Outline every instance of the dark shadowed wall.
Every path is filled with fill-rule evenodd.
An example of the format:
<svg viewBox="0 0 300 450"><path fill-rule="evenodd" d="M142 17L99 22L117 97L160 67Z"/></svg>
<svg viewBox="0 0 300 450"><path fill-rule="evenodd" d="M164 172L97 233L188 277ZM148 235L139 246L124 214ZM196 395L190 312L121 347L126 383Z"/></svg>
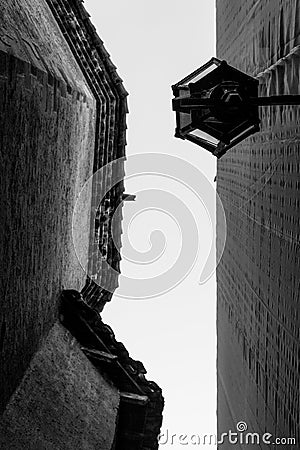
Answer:
<svg viewBox="0 0 300 450"><path fill-rule="evenodd" d="M75 254L72 239L72 214L77 196L85 182L92 173L94 154L95 116L95 101L73 56L46 3L33 0L29 2L19 1L0 1L0 103L0 144L1 148L0 209L1 232L0 237L0 271L1 275L0 294L0 340L1 362L0 389L0 411L4 407L21 378L32 356L41 343L42 337L49 331L57 315L57 302L62 289L71 287L80 290L84 285L86 275ZM86 208L80 217L83 234L80 259L87 261L89 235L90 193L87 193Z"/></svg>
<svg viewBox="0 0 300 450"><path fill-rule="evenodd" d="M0 431L0 447L6 450L21 449L35 450L39 449L50 450L58 449L71 450L77 449L94 450L111 450L114 437L119 399L119 394L116 388L106 381L81 351L78 343L64 327L57 323L52 328L41 348L35 355L20 385L11 398L1 420Z"/></svg>

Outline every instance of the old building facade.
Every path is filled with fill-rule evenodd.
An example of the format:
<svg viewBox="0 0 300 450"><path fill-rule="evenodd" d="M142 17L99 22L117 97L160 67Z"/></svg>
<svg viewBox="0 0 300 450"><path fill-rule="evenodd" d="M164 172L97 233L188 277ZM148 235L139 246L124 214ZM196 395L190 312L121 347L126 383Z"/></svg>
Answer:
<svg viewBox="0 0 300 450"><path fill-rule="evenodd" d="M261 131L233 149L218 162L217 190L225 209L227 222L227 240L223 257L217 270L218 324L218 432L237 431L237 423L246 422L249 432L272 434L272 443L279 437L279 448L292 449L300 446L299 386L299 271L300 267L299 234L299 186L300 165L299 160L299 120L300 108L296 106L260 108L261 122ZM300 40L299 1L265 0L259 1L217 0L217 56L243 71L258 78L260 82L260 95L299 94ZM255 448L270 448L261 440ZM228 442L220 448L232 448ZM242 444L235 444L235 448L244 448Z"/></svg>
<svg viewBox="0 0 300 450"><path fill-rule="evenodd" d="M159 387L145 378L146 371L141 363L130 358L126 349L115 340L112 330L103 323L99 314L117 287L120 264L122 205L125 198L123 182L126 138L127 93L81 0L0 1L0 93L1 179L0 183L1 213L0 263L1 281L0 347L1 354L0 407L2 416L0 432L0 447L6 449L55 448L148 449L157 448L163 401ZM80 230L79 246L74 245L74 228ZM109 164L109 170L102 171L100 178L94 175ZM114 218L114 241L112 237L111 218ZM81 195L81 207L78 211L78 200Z"/></svg>

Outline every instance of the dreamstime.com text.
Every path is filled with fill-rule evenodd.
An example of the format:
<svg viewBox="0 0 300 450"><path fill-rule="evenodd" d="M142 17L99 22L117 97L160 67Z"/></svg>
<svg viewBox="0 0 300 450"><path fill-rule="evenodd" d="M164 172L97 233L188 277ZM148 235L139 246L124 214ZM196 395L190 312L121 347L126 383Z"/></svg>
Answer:
<svg viewBox="0 0 300 450"><path fill-rule="evenodd" d="M186 434L172 433L167 429L159 435L159 446L166 445L215 445L230 444L234 445L236 444L246 446L244 445L254 446L262 444L269 445L296 445L296 439L292 437L275 437L270 433L259 434L259 433L247 431L248 427L246 422L241 421L236 424L236 430L231 430L223 433L219 436L212 434L203 435L195 434L190 435Z"/></svg>

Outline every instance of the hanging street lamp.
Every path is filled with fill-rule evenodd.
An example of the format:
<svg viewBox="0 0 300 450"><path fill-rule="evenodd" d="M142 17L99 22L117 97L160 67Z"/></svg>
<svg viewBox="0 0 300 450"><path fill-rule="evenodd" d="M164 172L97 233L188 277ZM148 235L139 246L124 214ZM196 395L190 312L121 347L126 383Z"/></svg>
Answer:
<svg viewBox="0 0 300 450"><path fill-rule="evenodd" d="M200 146L209 151L219 159L231 148L254 133L260 131L259 106L286 105L300 105L300 95L286 95L263 97L258 97L258 80L229 65L225 62L213 57L210 61L180 81L172 86L174 98L172 102L173 109L176 113L176 126L175 137L188 140Z"/></svg>

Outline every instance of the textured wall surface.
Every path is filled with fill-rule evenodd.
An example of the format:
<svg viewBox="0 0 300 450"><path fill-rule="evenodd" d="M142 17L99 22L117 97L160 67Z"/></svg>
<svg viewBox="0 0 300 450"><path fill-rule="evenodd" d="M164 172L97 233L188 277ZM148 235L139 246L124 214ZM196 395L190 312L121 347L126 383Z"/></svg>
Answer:
<svg viewBox="0 0 300 450"><path fill-rule="evenodd" d="M217 11L216 15L217 25L217 53L219 57L229 59L232 64L249 73L258 73L268 68L287 55L296 49L294 48L300 44L299 0L249 0L242 2L239 0L216 0Z"/></svg>
<svg viewBox="0 0 300 450"><path fill-rule="evenodd" d="M0 429L0 448L7 450L17 450L21 449L36 450L40 449L47 450L110 450L114 437L119 399L119 395L117 389L111 386L98 372L82 352L77 342L64 327L56 323L50 331L41 348L35 355L21 383L9 402L1 420Z"/></svg>
<svg viewBox="0 0 300 450"><path fill-rule="evenodd" d="M299 315L300 226L299 173L300 128L300 108L295 106L260 109L262 131L229 151L218 163L217 189L226 211L227 225L227 241L225 251L217 272L218 294L218 424L220 432L235 431L238 421L247 421L249 432L272 433L272 439L294 437L297 443L296 447L287 443L278 446L285 449L299 448L300 442L299 391L300 324ZM255 1L217 0L217 14L218 56L235 66L259 77L261 94L299 94L299 46L300 42L299 1L265 0ZM261 443L254 448L270 448ZM227 444L221 448L233 448Z"/></svg>
<svg viewBox="0 0 300 450"><path fill-rule="evenodd" d="M94 173L114 160L119 159L118 164L114 164L93 179L92 211L97 212L96 219L91 221L89 267L87 283L82 291L85 299L90 305L101 311L107 301L111 299L114 291L118 286L118 281L120 273L120 261L122 206L124 187L124 171L126 136L127 93L112 61L95 29L83 4L82 0L45 0L50 7L60 29L63 34L87 80L97 102ZM100 201L105 194L105 201ZM112 228L114 236L112 239Z"/></svg>
<svg viewBox="0 0 300 450"><path fill-rule="evenodd" d="M95 102L85 82L82 74L65 40L45 2L0 1L0 23L3 28L0 35L0 149L2 174L0 180L0 221L1 225L0 246L0 340L1 362L0 389L0 410L2 409L20 380L33 354L52 325L57 315L57 304L61 290L67 288L81 289L84 285L86 275L75 255L72 239L72 214L77 195L92 172L94 153L95 115ZM80 251L87 260L89 235L90 193L87 193L86 206L80 218L82 228L86 230Z"/></svg>
<svg viewBox="0 0 300 450"><path fill-rule="evenodd" d="M84 76L75 60L73 55L66 41L65 37L61 32L57 23L45 1L33 0L28 1L22 0L0 0L1 11L0 15L1 31L0 48L6 52L12 54L20 59L31 63L42 71L51 73L55 78L63 80L83 93L89 96L91 95Z"/></svg>

